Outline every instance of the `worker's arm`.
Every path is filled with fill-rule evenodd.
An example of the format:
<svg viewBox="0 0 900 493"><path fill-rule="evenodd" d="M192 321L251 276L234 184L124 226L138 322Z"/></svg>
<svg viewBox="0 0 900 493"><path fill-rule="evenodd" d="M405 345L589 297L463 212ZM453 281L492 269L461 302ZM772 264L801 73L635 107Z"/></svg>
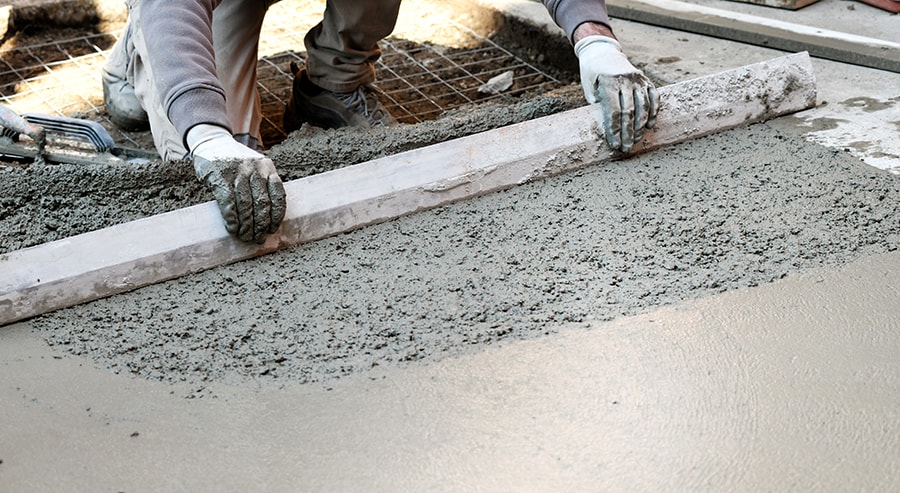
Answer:
<svg viewBox="0 0 900 493"><path fill-rule="evenodd" d="M161 103L169 119L181 135L186 148L186 138L189 128L199 124L214 124L228 129L229 123L225 108L225 92L217 76L212 36L212 14L220 0L141 0L136 7L141 9L140 26L148 51L141 54L153 70L154 83L159 93Z"/></svg>
<svg viewBox="0 0 900 493"><path fill-rule="evenodd" d="M658 104L657 92L651 81L639 70L631 64L622 50L610 26L604 0L542 0L554 20L563 29L574 45L579 62L581 82L588 103L600 105L603 115L603 125L605 137L610 147L629 153L635 142L641 139L646 128L651 128L655 123Z"/></svg>
<svg viewBox="0 0 900 493"><path fill-rule="evenodd" d="M263 242L266 235L277 230L284 216L286 205L284 189L271 160L233 139L225 106L225 92L217 76L212 36L212 13L221 0L141 0L141 27L148 53L144 54L153 70L154 82L167 117L182 137L184 147L190 151L197 177L211 190L219 206L228 231L245 241Z"/></svg>

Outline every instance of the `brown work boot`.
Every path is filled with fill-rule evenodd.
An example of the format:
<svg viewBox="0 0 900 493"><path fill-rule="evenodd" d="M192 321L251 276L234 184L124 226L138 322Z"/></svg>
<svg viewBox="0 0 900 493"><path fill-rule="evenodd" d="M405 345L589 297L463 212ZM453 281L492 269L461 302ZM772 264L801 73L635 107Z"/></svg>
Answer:
<svg viewBox="0 0 900 493"><path fill-rule="evenodd" d="M349 126L363 128L368 128L393 125L398 123L383 106L376 96L378 90L370 85L364 85L351 92L346 93L332 92L317 86L309 79L305 69L301 69L292 62L291 67L294 77L292 94L283 114L283 125L286 133L299 129L305 123L328 129Z"/></svg>

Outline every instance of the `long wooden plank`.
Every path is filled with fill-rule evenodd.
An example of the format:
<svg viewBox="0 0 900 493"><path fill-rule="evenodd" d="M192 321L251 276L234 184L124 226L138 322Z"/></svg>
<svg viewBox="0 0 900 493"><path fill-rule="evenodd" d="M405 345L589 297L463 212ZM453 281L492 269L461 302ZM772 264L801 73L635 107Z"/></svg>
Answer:
<svg viewBox="0 0 900 493"><path fill-rule="evenodd" d="M608 148L600 135L598 107L586 107L375 160L286 183L288 210L282 227L261 246L238 242L225 231L217 206L211 202L0 255L0 325L62 308L315 240L405 215L621 156ZM800 53L661 88L657 126L632 151L636 153L811 107L816 102L815 82L808 54Z"/></svg>
<svg viewBox="0 0 900 493"><path fill-rule="evenodd" d="M812 56L863 66L900 73L900 43L818 28L672 0L607 0L608 11L612 17L690 32L792 52L808 51Z"/></svg>

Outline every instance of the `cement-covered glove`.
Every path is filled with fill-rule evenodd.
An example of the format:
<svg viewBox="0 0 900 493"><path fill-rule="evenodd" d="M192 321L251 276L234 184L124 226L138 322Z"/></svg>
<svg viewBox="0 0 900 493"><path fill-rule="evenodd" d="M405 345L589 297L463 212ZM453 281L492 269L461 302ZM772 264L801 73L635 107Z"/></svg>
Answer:
<svg viewBox="0 0 900 493"><path fill-rule="evenodd" d="M611 148L629 152L634 144L642 138L645 128L652 128L655 123L658 104L658 95L651 81L639 70L630 63L617 41L609 37L592 34L581 39L575 45L575 51L579 60L581 81L586 99L590 104L599 103L604 116L604 131L607 142Z"/></svg>
<svg viewBox="0 0 900 493"><path fill-rule="evenodd" d="M197 177L211 190L218 204L228 231L244 241L264 242L266 235L275 232L283 219L286 209L286 197L284 188L272 161L263 155L237 142L227 130L218 126L202 124L194 127L188 132L187 140Z"/></svg>

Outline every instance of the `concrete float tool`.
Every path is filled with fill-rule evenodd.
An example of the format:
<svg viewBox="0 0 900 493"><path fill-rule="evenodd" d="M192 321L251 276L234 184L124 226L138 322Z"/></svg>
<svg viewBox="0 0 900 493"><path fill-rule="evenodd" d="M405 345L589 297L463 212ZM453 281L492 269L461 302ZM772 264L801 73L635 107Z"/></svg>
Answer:
<svg viewBox="0 0 900 493"><path fill-rule="evenodd" d="M624 156L609 149L603 140L598 106L585 107L374 160L285 183L289 203L282 227L262 245L241 243L226 232L216 203L211 202L0 255L0 325L256 256L523 183ZM803 52L659 88L660 106L656 127L646 133L632 154L813 107L816 97L815 81L809 56Z"/></svg>

